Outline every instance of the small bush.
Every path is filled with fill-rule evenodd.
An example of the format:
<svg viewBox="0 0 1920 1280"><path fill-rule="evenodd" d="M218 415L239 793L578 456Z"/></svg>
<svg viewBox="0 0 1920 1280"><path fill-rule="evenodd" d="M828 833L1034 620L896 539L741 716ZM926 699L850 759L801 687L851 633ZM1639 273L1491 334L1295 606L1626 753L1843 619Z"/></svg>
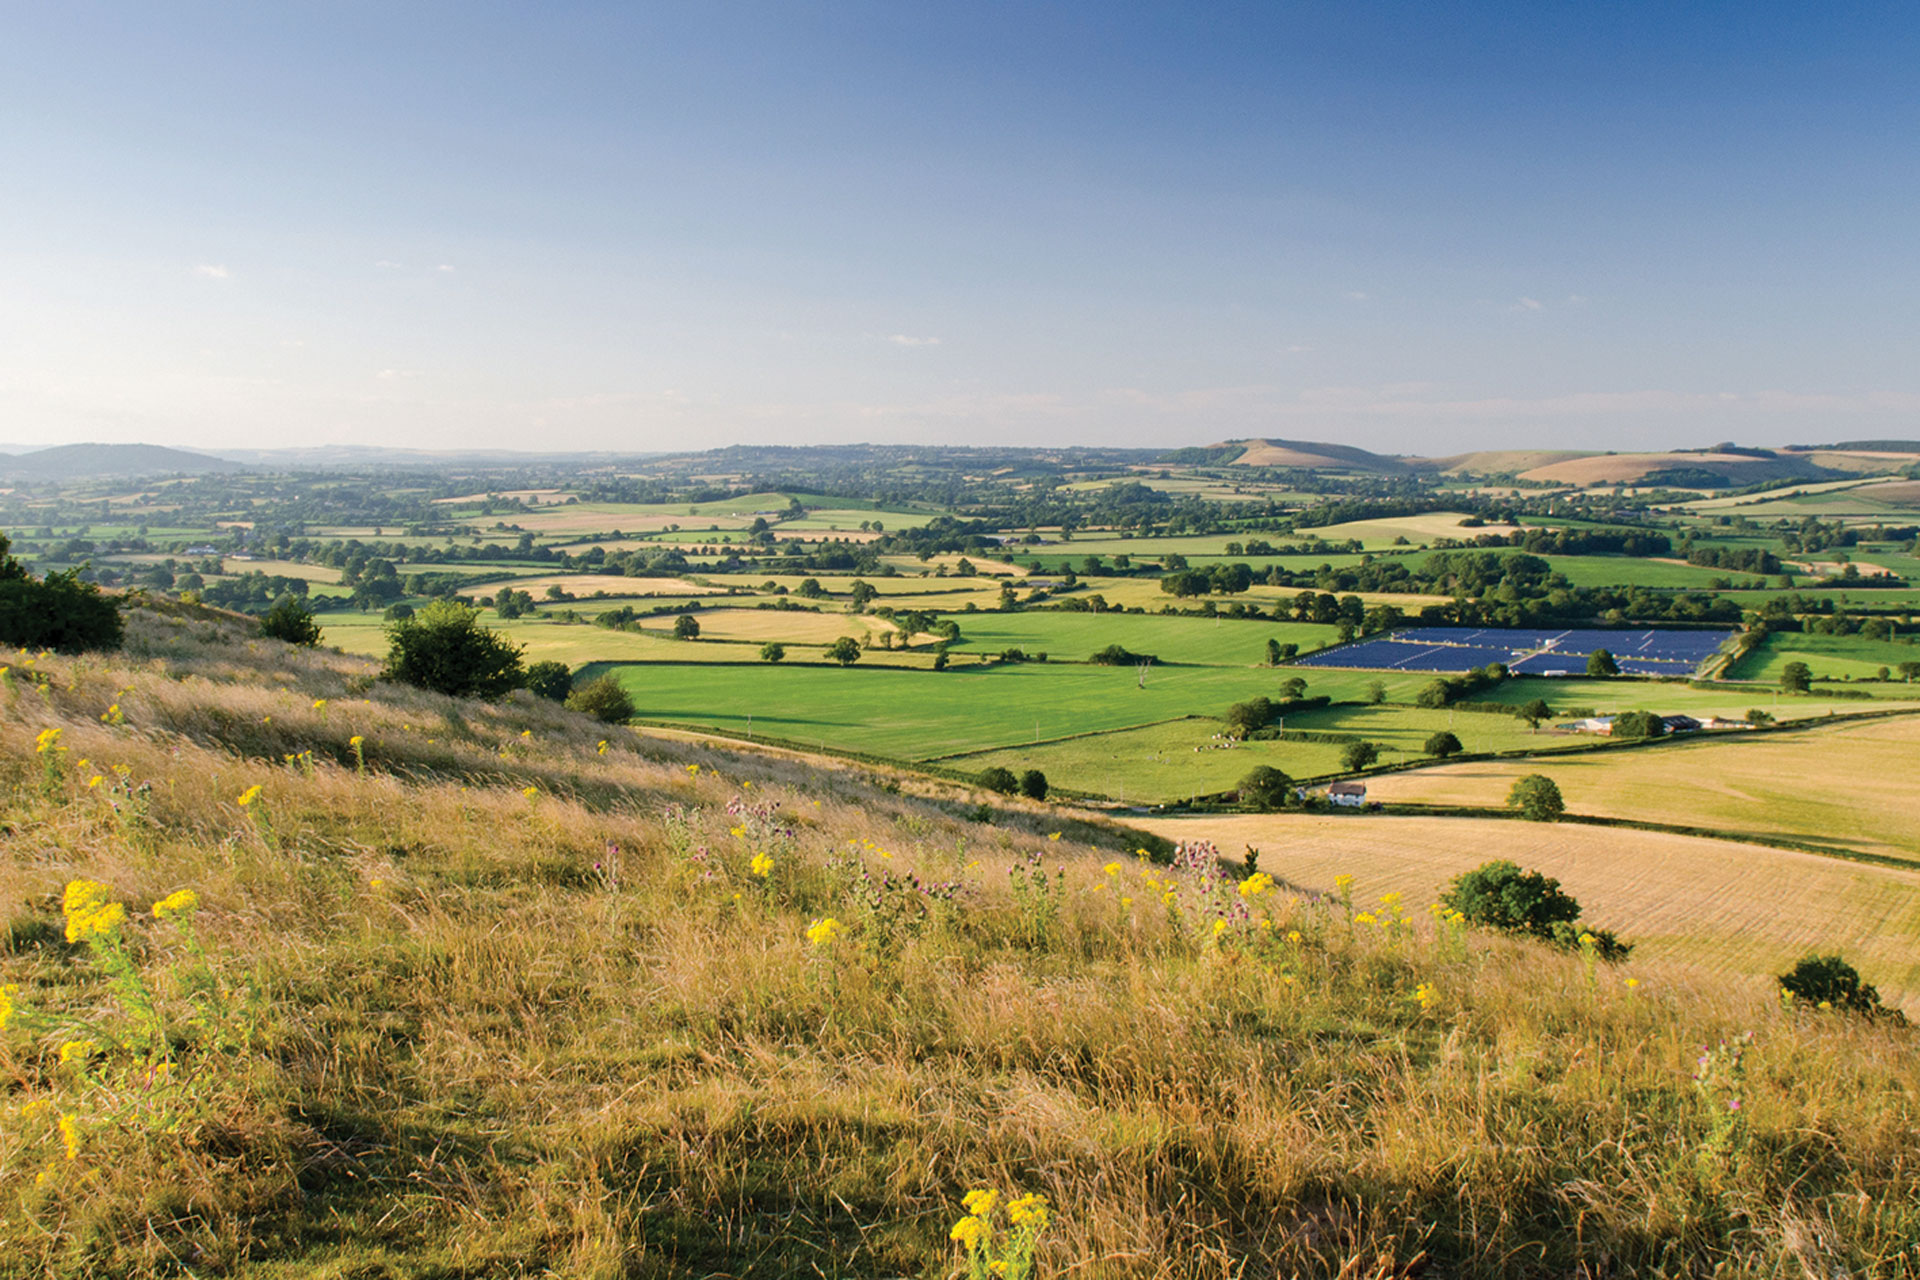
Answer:
<svg viewBox="0 0 1920 1280"><path fill-rule="evenodd" d="M1864 982L1858 972L1839 955L1818 956L1810 954L1799 961L1792 970L1777 978L1782 990L1795 999L1817 1006L1870 1014L1881 1011L1882 1005L1877 988Z"/></svg>
<svg viewBox="0 0 1920 1280"><path fill-rule="evenodd" d="M1615 961L1626 958L1632 948L1609 930L1575 924L1582 912L1579 902L1561 890L1558 881L1537 871L1522 871L1514 862L1495 859L1457 877L1440 897L1445 905L1462 914L1469 923L1504 932L1532 937L1573 951L1589 944L1600 959Z"/></svg>
<svg viewBox="0 0 1920 1280"><path fill-rule="evenodd" d="M389 649L385 678L451 696L499 698L524 683L520 646L479 624L478 611L449 601L437 601L422 608L414 617L388 624Z"/></svg>
<svg viewBox="0 0 1920 1280"><path fill-rule="evenodd" d="M980 787L1005 795L1011 796L1019 792L1019 780L1010 770L997 766L986 769L975 779Z"/></svg>
<svg viewBox="0 0 1920 1280"><path fill-rule="evenodd" d="M1050 789L1049 784L1042 770L1028 769L1020 775L1020 791L1024 796L1037 801L1045 801Z"/></svg>
<svg viewBox="0 0 1920 1280"><path fill-rule="evenodd" d="M623 724L635 714L635 707L628 692L612 674L605 674L569 693L564 702L568 708L591 716L604 723Z"/></svg>
<svg viewBox="0 0 1920 1280"><path fill-rule="evenodd" d="M676 639L683 640L693 640L699 637L701 630L698 620L690 615L682 614L676 618L673 630Z"/></svg>
<svg viewBox="0 0 1920 1280"><path fill-rule="evenodd" d="M525 687L536 695L553 701L564 702L572 691L572 677L570 669L565 663L550 660L530 664L525 671Z"/></svg>
<svg viewBox="0 0 1920 1280"><path fill-rule="evenodd" d="M1423 749L1426 754L1441 759L1445 759L1462 751L1462 744L1456 735L1448 731L1439 731L1432 735L1425 741Z"/></svg>
<svg viewBox="0 0 1920 1280"><path fill-rule="evenodd" d="M1366 741L1360 741L1347 746L1341 753L1342 766L1348 772L1358 772L1369 768L1379 760L1380 750L1376 744Z"/></svg>
<svg viewBox="0 0 1920 1280"><path fill-rule="evenodd" d="M296 596L282 596L259 620L260 635L302 647L317 646L323 634L311 611Z"/></svg>

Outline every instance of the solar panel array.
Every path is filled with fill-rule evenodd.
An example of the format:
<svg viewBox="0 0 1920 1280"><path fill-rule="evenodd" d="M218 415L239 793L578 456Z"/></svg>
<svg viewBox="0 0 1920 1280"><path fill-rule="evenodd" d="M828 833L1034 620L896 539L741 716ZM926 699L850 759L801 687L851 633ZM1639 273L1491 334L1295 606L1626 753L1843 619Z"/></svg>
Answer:
<svg viewBox="0 0 1920 1280"><path fill-rule="evenodd" d="M1724 630L1687 630L1567 629L1554 631L1494 628L1424 627L1373 637L1297 659L1294 665L1406 671L1459 672L1504 662L1515 675L1584 675L1591 652L1603 648L1612 653L1623 674L1687 677L1719 649L1731 632Z"/></svg>

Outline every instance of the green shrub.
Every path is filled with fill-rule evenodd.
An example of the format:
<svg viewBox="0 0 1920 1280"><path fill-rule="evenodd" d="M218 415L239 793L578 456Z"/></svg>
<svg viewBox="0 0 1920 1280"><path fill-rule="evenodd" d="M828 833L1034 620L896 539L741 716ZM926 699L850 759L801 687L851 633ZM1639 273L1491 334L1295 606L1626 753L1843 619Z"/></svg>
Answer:
<svg viewBox="0 0 1920 1280"><path fill-rule="evenodd" d="M548 660L528 665L525 672L525 687L536 695L553 701L564 702L572 691L572 674L566 663Z"/></svg>
<svg viewBox="0 0 1920 1280"><path fill-rule="evenodd" d="M1629 711L1618 715L1613 720L1610 737L1621 740L1644 740L1658 738L1665 735L1666 727L1663 719L1659 715L1645 711Z"/></svg>
<svg viewBox="0 0 1920 1280"><path fill-rule="evenodd" d="M1021 774L1019 783L1021 794L1037 801L1044 801L1049 793L1050 786L1043 772L1036 769L1029 769Z"/></svg>
<svg viewBox="0 0 1920 1280"><path fill-rule="evenodd" d="M314 647L321 641L322 632L311 611L297 597L287 595L281 597L258 621L261 636L303 647Z"/></svg>
<svg viewBox="0 0 1920 1280"><path fill-rule="evenodd" d="M599 677L572 691L564 701L569 709L589 715L603 723L618 724L625 723L634 715L635 708L630 695L621 683L611 673Z"/></svg>
<svg viewBox="0 0 1920 1280"><path fill-rule="evenodd" d="M1341 757L1343 769L1348 772L1357 772L1369 768L1379 760L1380 750L1376 744L1363 740L1349 745L1342 750Z"/></svg>
<svg viewBox="0 0 1920 1280"><path fill-rule="evenodd" d="M1795 999L1817 1006L1871 1014L1881 1011L1882 1007L1877 988L1864 982L1858 972L1839 955L1809 955L1799 960L1792 970L1777 978L1782 990Z"/></svg>
<svg viewBox="0 0 1920 1280"><path fill-rule="evenodd" d="M1442 895L1442 902L1460 913L1471 923L1505 932L1526 934L1551 941L1555 924L1573 922L1582 912L1576 900L1560 890L1559 882L1536 871L1523 872L1514 862L1495 859L1457 877Z"/></svg>
<svg viewBox="0 0 1920 1280"><path fill-rule="evenodd" d="M449 601L437 601L423 607L414 617L388 624L389 652L384 673L387 679L453 696L499 698L524 683L520 646L479 624L478 611Z"/></svg>
<svg viewBox="0 0 1920 1280"><path fill-rule="evenodd" d="M1426 754L1441 759L1445 759L1462 751L1462 744L1456 735L1448 731L1439 731L1432 735L1425 741L1423 749Z"/></svg>
<svg viewBox="0 0 1920 1280"><path fill-rule="evenodd" d="M118 648L124 627L117 604L95 585L79 580L77 568L35 579L9 553L10 542L0 534L0 643L27 649L51 649L62 652Z"/></svg>
<svg viewBox="0 0 1920 1280"><path fill-rule="evenodd" d="M1008 796L1016 794L1019 790L1019 780L1009 769L996 766L985 770L978 775L976 782L980 787Z"/></svg>

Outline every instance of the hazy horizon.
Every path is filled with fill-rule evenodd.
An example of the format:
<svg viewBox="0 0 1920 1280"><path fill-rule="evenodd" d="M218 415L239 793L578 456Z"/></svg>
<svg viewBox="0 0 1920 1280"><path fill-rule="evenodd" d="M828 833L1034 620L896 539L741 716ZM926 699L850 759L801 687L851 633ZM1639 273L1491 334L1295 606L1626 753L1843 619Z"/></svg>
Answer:
<svg viewBox="0 0 1920 1280"><path fill-rule="evenodd" d="M431 450L679 452L727 444L888 443L1174 447L1248 436L1333 441L1391 454L1439 456L1486 448L1648 449L1920 436L1920 248L1909 234L1920 198L1919 12L1899 6L1634 5L1591 11L1515 5L972 6L515 7L322 5L169 11L109 3L17 13L1 58L0 153L15 188L0 211L0 434L30 443L139 442L210 451L354 444Z"/></svg>

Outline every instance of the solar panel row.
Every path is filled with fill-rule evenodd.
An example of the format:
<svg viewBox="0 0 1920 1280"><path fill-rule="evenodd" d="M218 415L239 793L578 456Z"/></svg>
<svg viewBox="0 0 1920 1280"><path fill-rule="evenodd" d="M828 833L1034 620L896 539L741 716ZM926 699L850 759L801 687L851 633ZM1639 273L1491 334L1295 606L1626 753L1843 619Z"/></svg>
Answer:
<svg viewBox="0 0 1920 1280"><path fill-rule="evenodd" d="M1590 653L1603 647L1613 654L1622 671L1640 675L1685 676L1718 650L1730 633L1723 630L1643 630L1579 628L1554 631L1497 628L1427 627L1404 630L1299 658L1302 666L1439 672L1462 671L1502 662L1519 674L1584 674Z"/></svg>

